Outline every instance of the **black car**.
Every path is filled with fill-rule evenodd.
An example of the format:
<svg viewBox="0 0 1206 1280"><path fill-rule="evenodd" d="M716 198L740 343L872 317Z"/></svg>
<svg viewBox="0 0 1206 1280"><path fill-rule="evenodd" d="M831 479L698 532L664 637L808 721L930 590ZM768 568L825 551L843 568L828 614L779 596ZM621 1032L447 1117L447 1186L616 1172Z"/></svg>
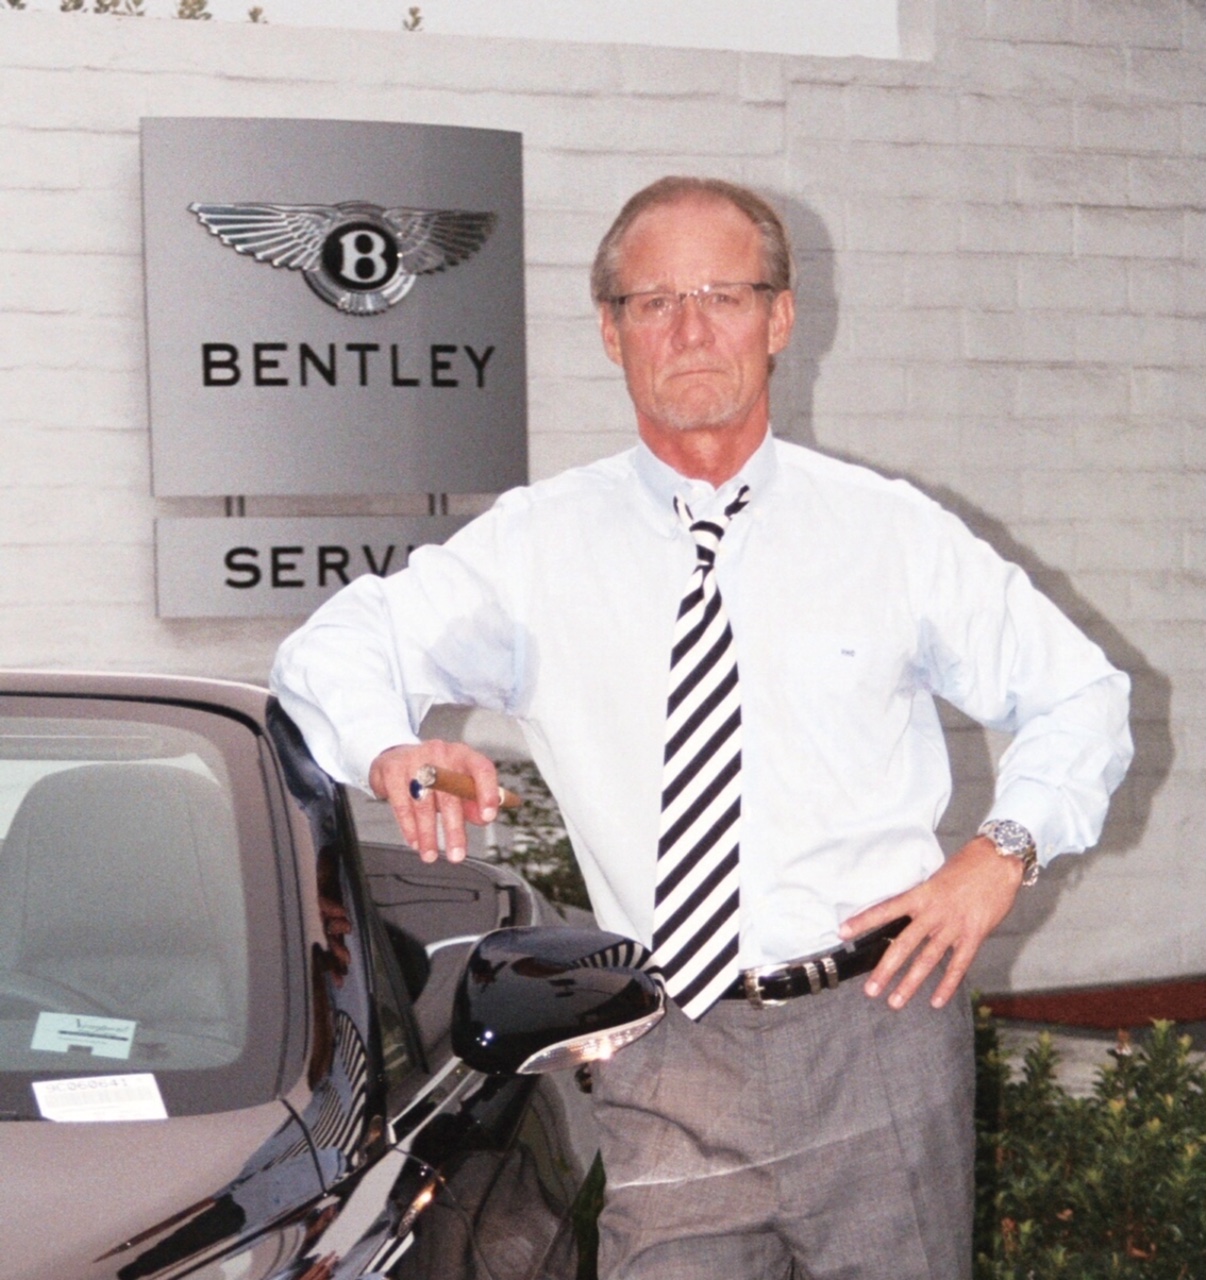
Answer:
<svg viewBox="0 0 1206 1280"><path fill-rule="evenodd" d="M0 1277L40 1280L201 1276L211 1280L336 1280L364 1276L437 1280L563 1280L579 1268L571 1210L595 1154L588 1104L568 1071L534 1074L596 1058L646 1030L660 1015L660 994L631 943L568 924L519 876L482 860L424 865L411 850L359 841L347 794L314 764L293 724L261 688L183 678L0 672Z"/></svg>

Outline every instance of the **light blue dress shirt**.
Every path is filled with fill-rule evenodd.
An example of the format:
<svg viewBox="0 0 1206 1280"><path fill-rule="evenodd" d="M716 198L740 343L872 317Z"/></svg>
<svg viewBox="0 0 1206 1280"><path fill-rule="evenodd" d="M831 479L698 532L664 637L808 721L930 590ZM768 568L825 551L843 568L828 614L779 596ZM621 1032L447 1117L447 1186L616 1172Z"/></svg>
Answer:
<svg viewBox="0 0 1206 1280"><path fill-rule="evenodd" d="M694 563L694 544L672 509L678 493L700 517L748 483L751 502L733 521L720 547L716 572L736 641L743 704L743 807L741 843L741 966L774 963L838 944L838 923L856 911L917 884L943 861L934 830L950 796L950 769L933 697L940 695L977 721L1015 736L1001 761L992 816L1017 820L1036 836L1040 862L1092 845L1132 752L1127 720L1129 681L1029 581L950 514L906 484L768 437L740 474L718 491L664 466L645 446L509 493L445 544L416 549L406 570L388 578L361 577L336 595L282 646L271 682L322 766L340 780L364 787L372 760L386 747L414 740L425 712L435 703L484 706L518 718L536 761L560 803L599 921L605 928L651 942L668 656L677 604Z"/></svg>

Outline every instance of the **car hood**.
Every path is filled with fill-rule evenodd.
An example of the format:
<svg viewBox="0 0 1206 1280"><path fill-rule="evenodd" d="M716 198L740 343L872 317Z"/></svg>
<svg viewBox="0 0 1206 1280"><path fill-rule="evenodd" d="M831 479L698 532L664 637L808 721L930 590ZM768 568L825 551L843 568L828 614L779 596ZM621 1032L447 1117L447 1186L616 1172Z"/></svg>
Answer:
<svg viewBox="0 0 1206 1280"><path fill-rule="evenodd" d="M275 1136L274 1148L296 1123L286 1106L277 1102L249 1109L213 1115L126 1123L63 1123L36 1121L0 1123L0 1280L99 1280L114 1276L177 1225L171 1221L198 1209L257 1167L256 1154ZM318 1192L317 1174L311 1163L308 1172L302 1164L298 1200ZM145 1235L145 1241L126 1248L120 1247Z"/></svg>

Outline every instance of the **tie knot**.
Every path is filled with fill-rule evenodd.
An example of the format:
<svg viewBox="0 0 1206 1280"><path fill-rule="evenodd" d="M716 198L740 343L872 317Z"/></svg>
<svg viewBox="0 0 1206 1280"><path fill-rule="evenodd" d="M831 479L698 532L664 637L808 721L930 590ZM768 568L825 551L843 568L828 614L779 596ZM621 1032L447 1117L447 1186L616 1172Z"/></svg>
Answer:
<svg viewBox="0 0 1206 1280"><path fill-rule="evenodd" d="M718 546L732 519L749 503L749 485L743 485L735 496L717 516L695 520L687 503L679 496L674 497L674 506L679 519L695 541L699 563L709 567L713 564Z"/></svg>

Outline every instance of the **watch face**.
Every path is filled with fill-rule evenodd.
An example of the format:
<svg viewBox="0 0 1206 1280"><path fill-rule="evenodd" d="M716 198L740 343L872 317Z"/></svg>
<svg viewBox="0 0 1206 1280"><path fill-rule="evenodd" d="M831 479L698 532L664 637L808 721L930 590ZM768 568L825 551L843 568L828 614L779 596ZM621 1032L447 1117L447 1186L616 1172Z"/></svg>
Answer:
<svg viewBox="0 0 1206 1280"><path fill-rule="evenodd" d="M1029 832L1019 823L1009 820L997 820L986 823L982 829L983 833L989 837L1001 852L1015 856L1024 857L1034 849L1034 842Z"/></svg>
<svg viewBox="0 0 1206 1280"><path fill-rule="evenodd" d="M1022 828L1010 825L998 828L997 837L1002 847L1007 849L1011 852L1022 853L1030 844L1029 836Z"/></svg>
<svg viewBox="0 0 1206 1280"><path fill-rule="evenodd" d="M1039 872L1036 845L1029 831L1019 823L1011 820L991 820L984 823L979 832L988 837L995 845L999 854L1020 859L1024 868L1023 885L1030 886L1036 882Z"/></svg>

